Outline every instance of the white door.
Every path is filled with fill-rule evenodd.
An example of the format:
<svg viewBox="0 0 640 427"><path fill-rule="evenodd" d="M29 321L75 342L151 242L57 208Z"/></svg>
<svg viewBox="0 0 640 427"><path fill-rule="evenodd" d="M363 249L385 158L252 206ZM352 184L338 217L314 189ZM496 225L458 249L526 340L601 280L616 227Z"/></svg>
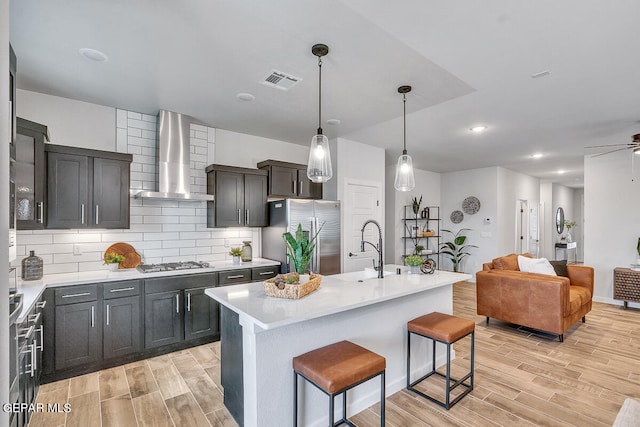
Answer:
<svg viewBox="0 0 640 427"><path fill-rule="evenodd" d="M343 272L357 271L373 267L372 260L378 263L378 252L368 244L365 245L365 251L361 253L362 227L368 219L375 219L383 228L382 184L378 182L369 182L353 180L346 180L342 199L343 209L343 260ZM368 224L365 230L364 239L374 245L378 244L379 236L377 227L373 224ZM384 228L381 235L384 236Z"/></svg>

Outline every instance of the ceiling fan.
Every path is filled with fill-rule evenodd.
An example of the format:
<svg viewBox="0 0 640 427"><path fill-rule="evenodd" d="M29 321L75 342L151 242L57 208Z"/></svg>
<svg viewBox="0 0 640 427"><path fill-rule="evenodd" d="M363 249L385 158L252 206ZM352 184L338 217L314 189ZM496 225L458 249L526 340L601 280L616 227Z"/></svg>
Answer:
<svg viewBox="0 0 640 427"><path fill-rule="evenodd" d="M616 144L608 144L604 145L588 146L584 148L592 148L615 147L619 147L621 148L616 148L600 153L592 155L591 157L597 157L615 152L624 150L631 149L633 153L640 152L640 134L636 134L632 136L632 142L628 143Z"/></svg>

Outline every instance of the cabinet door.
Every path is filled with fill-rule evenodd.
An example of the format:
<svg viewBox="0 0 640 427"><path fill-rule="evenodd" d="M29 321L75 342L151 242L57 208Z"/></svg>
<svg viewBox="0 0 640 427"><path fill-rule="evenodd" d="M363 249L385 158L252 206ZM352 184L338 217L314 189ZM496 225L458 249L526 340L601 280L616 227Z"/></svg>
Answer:
<svg viewBox="0 0 640 427"><path fill-rule="evenodd" d="M92 211L89 202L90 187L89 182L89 157L83 156L52 152L48 152L47 157L48 178L47 201L47 228L86 228Z"/></svg>
<svg viewBox="0 0 640 427"><path fill-rule="evenodd" d="M245 213L244 220L246 226L255 227L259 227L268 226L267 199L267 175L259 175L245 174L244 179L244 203Z"/></svg>
<svg viewBox="0 0 640 427"><path fill-rule="evenodd" d="M215 178L215 226L219 227L243 225L244 221L244 174L240 173L217 171Z"/></svg>
<svg viewBox="0 0 640 427"><path fill-rule="evenodd" d="M131 297L110 299L103 302L104 323L103 332L103 358L107 359L141 351L141 333L140 326L141 322L140 299L139 295Z"/></svg>
<svg viewBox="0 0 640 427"><path fill-rule="evenodd" d="M92 221L95 226L101 228L129 228L129 193L130 171L129 162L111 159L95 158L93 161L94 174L93 181L93 216Z"/></svg>
<svg viewBox="0 0 640 427"><path fill-rule="evenodd" d="M45 182L46 176L45 137L46 127L33 122L18 118L18 123L16 139L16 160L15 164L16 186L16 217L18 229L43 229L45 222Z"/></svg>
<svg viewBox="0 0 640 427"><path fill-rule="evenodd" d="M186 306L185 313L185 340L208 336L219 335L219 304L205 294L204 292L206 288L185 289L185 302Z"/></svg>
<svg viewBox="0 0 640 427"><path fill-rule="evenodd" d="M94 362L99 359L98 346L98 330L96 326L98 322L96 310L96 301L58 306L55 313L55 364L57 370Z"/></svg>
<svg viewBox="0 0 640 427"><path fill-rule="evenodd" d="M180 290L164 292L145 295L145 349L152 348L180 342L182 339L182 331Z"/></svg>
<svg viewBox="0 0 640 427"><path fill-rule="evenodd" d="M275 196L296 197L298 192L297 187L298 187L297 178L297 170L292 168L279 166L271 166L269 178L269 194Z"/></svg>
<svg viewBox="0 0 640 427"><path fill-rule="evenodd" d="M298 196L305 198L322 199L322 192L323 188L321 183L315 183L307 178L307 168L301 169L303 168L297 170L298 188Z"/></svg>

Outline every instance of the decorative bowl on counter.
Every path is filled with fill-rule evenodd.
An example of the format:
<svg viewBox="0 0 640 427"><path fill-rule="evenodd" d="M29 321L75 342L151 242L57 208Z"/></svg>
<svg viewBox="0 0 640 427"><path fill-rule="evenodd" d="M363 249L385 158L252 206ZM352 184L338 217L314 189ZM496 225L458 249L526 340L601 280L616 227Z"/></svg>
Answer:
<svg viewBox="0 0 640 427"><path fill-rule="evenodd" d="M299 277L296 273L289 273L285 275L279 275L273 278L264 281L263 286L265 292L268 296L281 298L298 299L303 297L316 290L320 285L323 276L319 274L311 274L309 280L303 283L295 282L291 283L287 283L287 278L292 279Z"/></svg>

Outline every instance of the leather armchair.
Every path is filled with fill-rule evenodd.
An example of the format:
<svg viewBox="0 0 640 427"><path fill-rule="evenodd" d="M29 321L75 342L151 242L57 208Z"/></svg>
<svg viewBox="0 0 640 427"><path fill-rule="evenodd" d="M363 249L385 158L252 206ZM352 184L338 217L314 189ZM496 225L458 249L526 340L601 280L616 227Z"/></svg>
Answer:
<svg viewBox="0 0 640 427"><path fill-rule="evenodd" d="M592 267L577 265L567 265L568 277L530 273L519 271L516 254L511 254L504 257L494 259L491 263L485 263L482 270L476 274L477 303L477 314L487 316L487 325L491 317L508 322L556 334L562 343L564 332L580 319L585 322L585 316L592 308L594 272Z"/></svg>

